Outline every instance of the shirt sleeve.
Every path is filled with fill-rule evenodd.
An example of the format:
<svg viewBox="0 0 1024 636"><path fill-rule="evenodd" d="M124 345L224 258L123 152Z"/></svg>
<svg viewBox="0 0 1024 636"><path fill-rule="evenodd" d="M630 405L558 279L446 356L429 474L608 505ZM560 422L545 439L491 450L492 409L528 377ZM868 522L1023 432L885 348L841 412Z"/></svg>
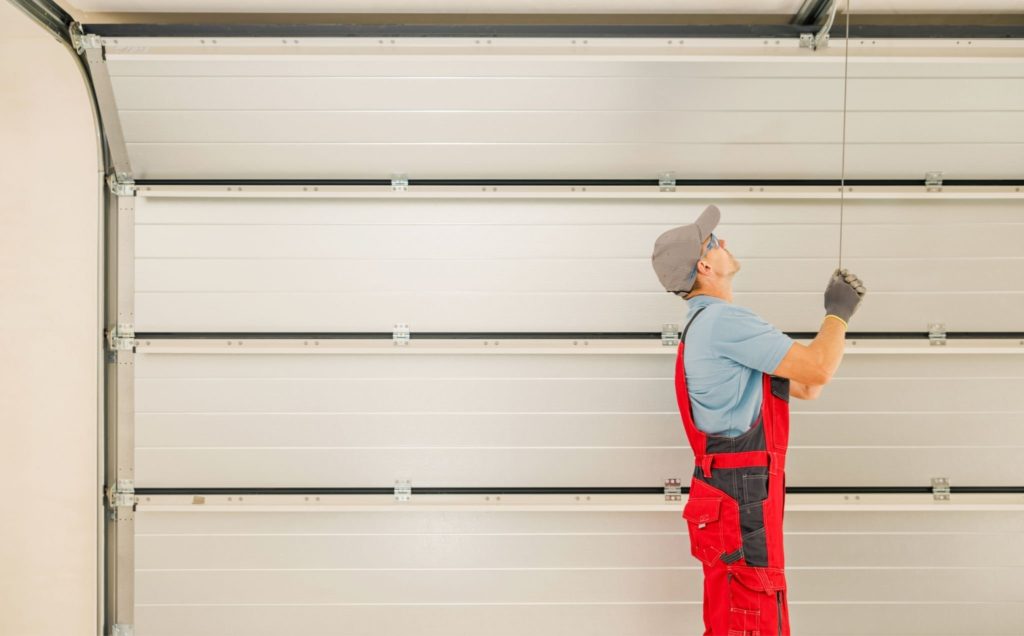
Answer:
<svg viewBox="0 0 1024 636"><path fill-rule="evenodd" d="M749 309L729 304L719 315L712 328L712 347L717 355L730 359L742 365L766 373L772 373L779 365L792 345L793 340Z"/></svg>

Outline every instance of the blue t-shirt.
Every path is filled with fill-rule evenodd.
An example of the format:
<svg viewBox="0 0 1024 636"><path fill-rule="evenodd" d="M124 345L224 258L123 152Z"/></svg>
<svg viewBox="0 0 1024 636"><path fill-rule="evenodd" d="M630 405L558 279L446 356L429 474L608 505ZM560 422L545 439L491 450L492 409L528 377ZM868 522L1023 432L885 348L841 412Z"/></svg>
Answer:
<svg viewBox="0 0 1024 636"><path fill-rule="evenodd" d="M700 308L707 307L693 322L686 337L684 363L693 416L698 429L707 433L735 437L748 430L760 412L762 399L761 372L771 373L778 367L793 343L792 339L750 310L707 295L700 295L688 300L687 323Z"/></svg>

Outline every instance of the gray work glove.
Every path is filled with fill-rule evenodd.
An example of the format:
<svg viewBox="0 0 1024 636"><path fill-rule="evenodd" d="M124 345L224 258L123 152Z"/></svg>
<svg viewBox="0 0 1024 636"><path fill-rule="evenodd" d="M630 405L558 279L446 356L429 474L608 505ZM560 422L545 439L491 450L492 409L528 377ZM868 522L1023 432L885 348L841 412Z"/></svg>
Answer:
<svg viewBox="0 0 1024 636"><path fill-rule="evenodd" d="M836 269L830 279L824 295L824 302L826 314L836 316L845 322L849 321L850 317L854 314L867 290L860 279L846 269Z"/></svg>

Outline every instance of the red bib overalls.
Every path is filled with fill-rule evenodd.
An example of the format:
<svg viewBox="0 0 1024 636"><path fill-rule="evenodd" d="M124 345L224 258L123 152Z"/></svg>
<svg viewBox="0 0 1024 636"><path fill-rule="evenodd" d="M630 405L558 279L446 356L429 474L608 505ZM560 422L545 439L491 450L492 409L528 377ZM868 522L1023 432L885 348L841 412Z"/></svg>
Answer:
<svg viewBox="0 0 1024 636"><path fill-rule="evenodd" d="M696 465L683 515L688 527L692 554L703 563L704 576L703 613L706 636L773 636L790 634L784 564L782 527L785 492L785 461L789 432L789 380L764 373L762 377L762 407L757 419L748 431L735 438L706 434L695 427L685 378L684 353L686 333L703 308L693 316L684 330L678 350L675 377L677 399L687 437L695 455Z"/></svg>

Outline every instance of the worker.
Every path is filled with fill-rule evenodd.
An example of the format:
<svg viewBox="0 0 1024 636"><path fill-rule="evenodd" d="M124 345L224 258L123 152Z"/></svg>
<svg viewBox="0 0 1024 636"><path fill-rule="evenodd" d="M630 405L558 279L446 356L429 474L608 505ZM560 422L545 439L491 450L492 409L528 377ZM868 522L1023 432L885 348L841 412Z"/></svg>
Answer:
<svg viewBox="0 0 1024 636"><path fill-rule="evenodd" d="M687 324L682 332L675 365L676 396L688 440L696 463L684 512L692 555L702 562L704 636L790 635L788 597L784 565L782 525L785 494L785 462L789 433L789 398L815 399L834 374L842 359L846 329L867 290L859 278L844 269L833 272L824 294L825 315L818 333L809 346L797 343L750 310L733 304L732 281L742 266L713 232L720 219L720 210L714 205L707 207L694 223L670 229L657 237L652 256L654 270L665 289L688 300Z"/></svg>

